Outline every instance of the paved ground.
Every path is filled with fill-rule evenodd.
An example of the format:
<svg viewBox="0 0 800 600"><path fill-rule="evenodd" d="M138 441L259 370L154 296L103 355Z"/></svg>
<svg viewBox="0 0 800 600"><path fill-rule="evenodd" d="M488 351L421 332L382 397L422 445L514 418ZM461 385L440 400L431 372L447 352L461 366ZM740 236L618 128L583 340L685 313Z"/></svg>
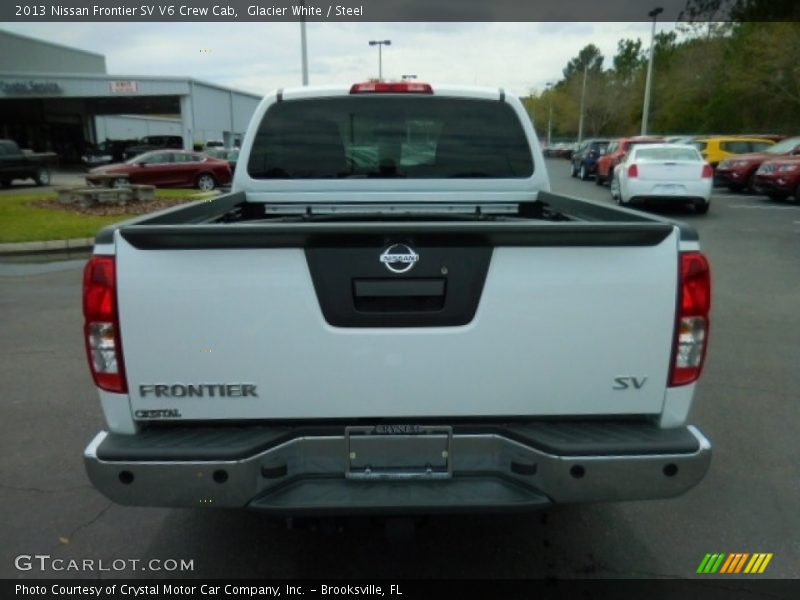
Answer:
<svg viewBox="0 0 800 600"><path fill-rule="evenodd" d="M80 458L85 443L104 425L85 362L81 334L79 263L25 267L0 265L0 394L2 401L0 479L0 577L25 577L33 574L15 571L13 560L18 554L49 554L55 557L101 559L194 559L194 576L211 577L557 577L682 577L691 575L706 552L774 552L768 572L773 577L800 577L800 482L797 465L800 403L800 207L747 196L717 195L707 216L673 215L695 224L714 268L714 303L711 351L692 417L716 444L712 468L704 483L688 494L675 500L557 508L522 516L436 518L420 530L413 546L387 545L381 529L360 521L341 533L327 534L286 530L281 523L247 512L123 508L109 503L88 485ZM554 190L608 201L608 190L567 178L567 161L550 161ZM69 572L69 576L98 576Z"/></svg>

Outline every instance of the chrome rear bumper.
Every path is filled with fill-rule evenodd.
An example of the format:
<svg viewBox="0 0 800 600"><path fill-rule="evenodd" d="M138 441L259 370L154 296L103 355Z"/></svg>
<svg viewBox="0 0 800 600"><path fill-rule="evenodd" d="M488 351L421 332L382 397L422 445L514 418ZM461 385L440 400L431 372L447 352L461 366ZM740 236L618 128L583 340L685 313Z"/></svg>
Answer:
<svg viewBox="0 0 800 600"><path fill-rule="evenodd" d="M682 441L676 445L674 435L662 442L659 432L679 432L649 425L638 434L634 428L604 430L603 422L585 426L570 424L555 430L547 425L531 429L495 427L485 431L442 430L403 440L394 435L359 438L357 445L343 427L337 435L300 429L264 430L264 443L252 436L238 450L231 450L221 433L212 440L213 430L207 436L168 431L154 439L99 432L84 452L85 465L92 484L112 501L126 505L184 507L249 507L284 515L440 512L484 510L525 510L549 504L665 498L680 495L699 483L709 468L712 445L695 426L681 428ZM238 428L238 444L246 428Z"/></svg>

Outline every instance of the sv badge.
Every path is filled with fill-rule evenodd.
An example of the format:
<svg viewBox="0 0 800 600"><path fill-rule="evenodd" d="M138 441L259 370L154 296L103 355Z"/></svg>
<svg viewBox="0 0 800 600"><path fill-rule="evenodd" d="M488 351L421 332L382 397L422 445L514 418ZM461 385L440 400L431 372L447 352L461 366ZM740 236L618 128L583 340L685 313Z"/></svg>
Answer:
<svg viewBox="0 0 800 600"><path fill-rule="evenodd" d="M622 376L614 378L615 385L613 387L614 390L626 390L632 388L638 390L643 388L647 380L646 376L639 378L632 376Z"/></svg>

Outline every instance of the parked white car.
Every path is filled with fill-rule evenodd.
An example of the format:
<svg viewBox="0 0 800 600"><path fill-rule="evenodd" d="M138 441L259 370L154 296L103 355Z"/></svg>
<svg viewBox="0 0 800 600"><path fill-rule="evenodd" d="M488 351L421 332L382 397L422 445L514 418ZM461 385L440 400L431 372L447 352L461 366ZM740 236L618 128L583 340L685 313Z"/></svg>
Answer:
<svg viewBox="0 0 800 600"><path fill-rule="evenodd" d="M708 212L713 185L713 169L702 157L695 148L680 144L649 144L633 147L615 169L611 184L611 196L621 205L652 203L693 205L696 212L702 214Z"/></svg>

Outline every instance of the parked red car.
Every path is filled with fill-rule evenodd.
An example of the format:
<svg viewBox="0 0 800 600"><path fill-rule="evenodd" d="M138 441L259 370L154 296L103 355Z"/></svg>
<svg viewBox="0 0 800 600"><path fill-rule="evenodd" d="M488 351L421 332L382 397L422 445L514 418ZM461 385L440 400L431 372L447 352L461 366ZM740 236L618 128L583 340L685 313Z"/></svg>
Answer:
<svg viewBox="0 0 800 600"><path fill-rule="evenodd" d="M92 169L86 176L87 182L94 185L110 185L115 188L129 184L148 184L160 187L196 187L205 191L209 191L220 185L229 184L232 178L231 170L227 161L213 158L198 152L175 150L156 150L139 155L124 163L116 163ZM121 175L117 178L108 176Z"/></svg>
<svg viewBox="0 0 800 600"><path fill-rule="evenodd" d="M658 136L633 136L618 139L611 142L606 149L604 154L597 160L595 183L600 186L610 181L613 175L613 170L616 165L620 163L630 148L634 144L663 143L665 138Z"/></svg>
<svg viewBox="0 0 800 600"><path fill-rule="evenodd" d="M773 145L762 152L743 154L724 160L718 164L715 174L715 182L719 185L727 186L731 191L741 191L746 189L752 191L756 190L755 174L762 163L769 160L800 155L800 137L792 137L784 140Z"/></svg>
<svg viewBox="0 0 800 600"><path fill-rule="evenodd" d="M756 191L776 200L783 200L794 194L796 201L800 201L800 156L764 161L755 172L754 187Z"/></svg>

